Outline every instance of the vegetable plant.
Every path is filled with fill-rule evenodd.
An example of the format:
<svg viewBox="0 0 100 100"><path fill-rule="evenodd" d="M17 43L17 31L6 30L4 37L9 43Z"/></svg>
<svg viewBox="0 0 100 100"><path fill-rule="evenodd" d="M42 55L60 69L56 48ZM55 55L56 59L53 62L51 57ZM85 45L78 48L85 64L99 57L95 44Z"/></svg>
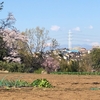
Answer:
<svg viewBox="0 0 100 100"><path fill-rule="evenodd" d="M31 83L31 86L38 87L40 87L51 88L53 86L49 83L50 82L46 80L48 79L37 79Z"/></svg>
<svg viewBox="0 0 100 100"><path fill-rule="evenodd" d="M33 83L26 82L28 81L18 80L8 80L3 78L3 79L0 80L0 87L10 87L8 88L13 87L17 87L15 88L22 87L39 87L43 88L41 87L45 88L49 88L54 87L49 83L50 82L46 80L48 79L37 79L32 82Z"/></svg>

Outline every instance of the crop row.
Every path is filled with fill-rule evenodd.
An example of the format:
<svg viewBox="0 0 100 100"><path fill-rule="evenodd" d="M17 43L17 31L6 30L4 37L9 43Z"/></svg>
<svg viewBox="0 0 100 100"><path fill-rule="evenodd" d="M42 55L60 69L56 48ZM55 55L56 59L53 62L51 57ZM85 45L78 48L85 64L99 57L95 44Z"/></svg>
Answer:
<svg viewBox="0 0 100 100"><path fill-rule="evenodd" d="M15 88L20 87L40 87L49 88L53 86L49 83L50 82L46 80L48 79L37 79L31 83L27 82L28 81L18 80L13 80L1 79L0 82L0 87L6 87L4 86L9 87L17 87Z"/></svg>

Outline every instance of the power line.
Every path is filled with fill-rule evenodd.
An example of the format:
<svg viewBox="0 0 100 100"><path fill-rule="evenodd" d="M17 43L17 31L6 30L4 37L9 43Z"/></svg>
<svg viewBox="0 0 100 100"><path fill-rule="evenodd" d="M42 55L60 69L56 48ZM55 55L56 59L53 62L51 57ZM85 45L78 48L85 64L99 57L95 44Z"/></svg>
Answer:
<svg viewBox="0 0 100 100"><path fill-rule="evenodd" d="M71 34L71 32L69 36L69 33L65 34L61 34L57 35L55 34L54 33L53 38L55 38L59 43L68 45L68 48L71 48L73 43L73 45L78 44L90 44L94 42L96 42L100 43L100 36L95 34L85 34L75 33Z"/></svg>
<svg viewBox="0 0 100 100"><path fill-rule="evenodd" d="M72 45L71 38L71 31L69 29L68 36L68 48L71 49L72 48L71 45Z"/></svg>

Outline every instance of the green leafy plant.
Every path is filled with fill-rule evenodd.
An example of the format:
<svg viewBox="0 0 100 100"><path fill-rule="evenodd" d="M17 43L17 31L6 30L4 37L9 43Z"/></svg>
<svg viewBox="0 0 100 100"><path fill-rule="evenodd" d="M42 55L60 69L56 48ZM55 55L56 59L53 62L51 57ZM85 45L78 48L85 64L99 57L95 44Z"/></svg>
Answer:
<svg viewBox="0 0 100 100"><path fill-rule="evenodd" d="M3 86L10 87L29 87L30 85L31 84L25 81L19 80L13 81L15 80L9 80L5 79L7 80L0 80L0 87L5 87Z"/></svg>
<svg viewBox="0 0 100 100"><path fill-rule="evenodd" d="M54 87L49 83L50 82L46 80L48 79L37 79L31 83L31 86L38 87L42 87L49 88Z"/></svg>
<svg viewBox="0 0 100 100"><path fill-rule="evenodd" d="M100 88L98 87L93 87L89 89L93 90L100 90Z"/></svg>

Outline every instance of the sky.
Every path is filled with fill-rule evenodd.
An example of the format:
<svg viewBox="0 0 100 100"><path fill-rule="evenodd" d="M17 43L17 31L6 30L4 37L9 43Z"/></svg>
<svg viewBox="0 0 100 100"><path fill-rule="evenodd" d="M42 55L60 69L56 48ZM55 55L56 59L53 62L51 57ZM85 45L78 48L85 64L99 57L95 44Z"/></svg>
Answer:
<svg viewBox="0 0 100 100"><path fill-rule="evenodd" d="M71 32L71 47L75 46L86 45L91 46L96 45L100 45L100 4L100 0L3 0L4 2L4 7L2 11L0 11L0 19L5 19L10 11L14 16L16 19L15 27L21 32L26 30L27 29L36 28L38 25L40 28L44 28L47 30L49 30L49 36L56 39L60 45L60 46L65 45L63 46L68 46L68 35L69 29ZM2 1L0 0L0 1L1 3Z"/></svg>

